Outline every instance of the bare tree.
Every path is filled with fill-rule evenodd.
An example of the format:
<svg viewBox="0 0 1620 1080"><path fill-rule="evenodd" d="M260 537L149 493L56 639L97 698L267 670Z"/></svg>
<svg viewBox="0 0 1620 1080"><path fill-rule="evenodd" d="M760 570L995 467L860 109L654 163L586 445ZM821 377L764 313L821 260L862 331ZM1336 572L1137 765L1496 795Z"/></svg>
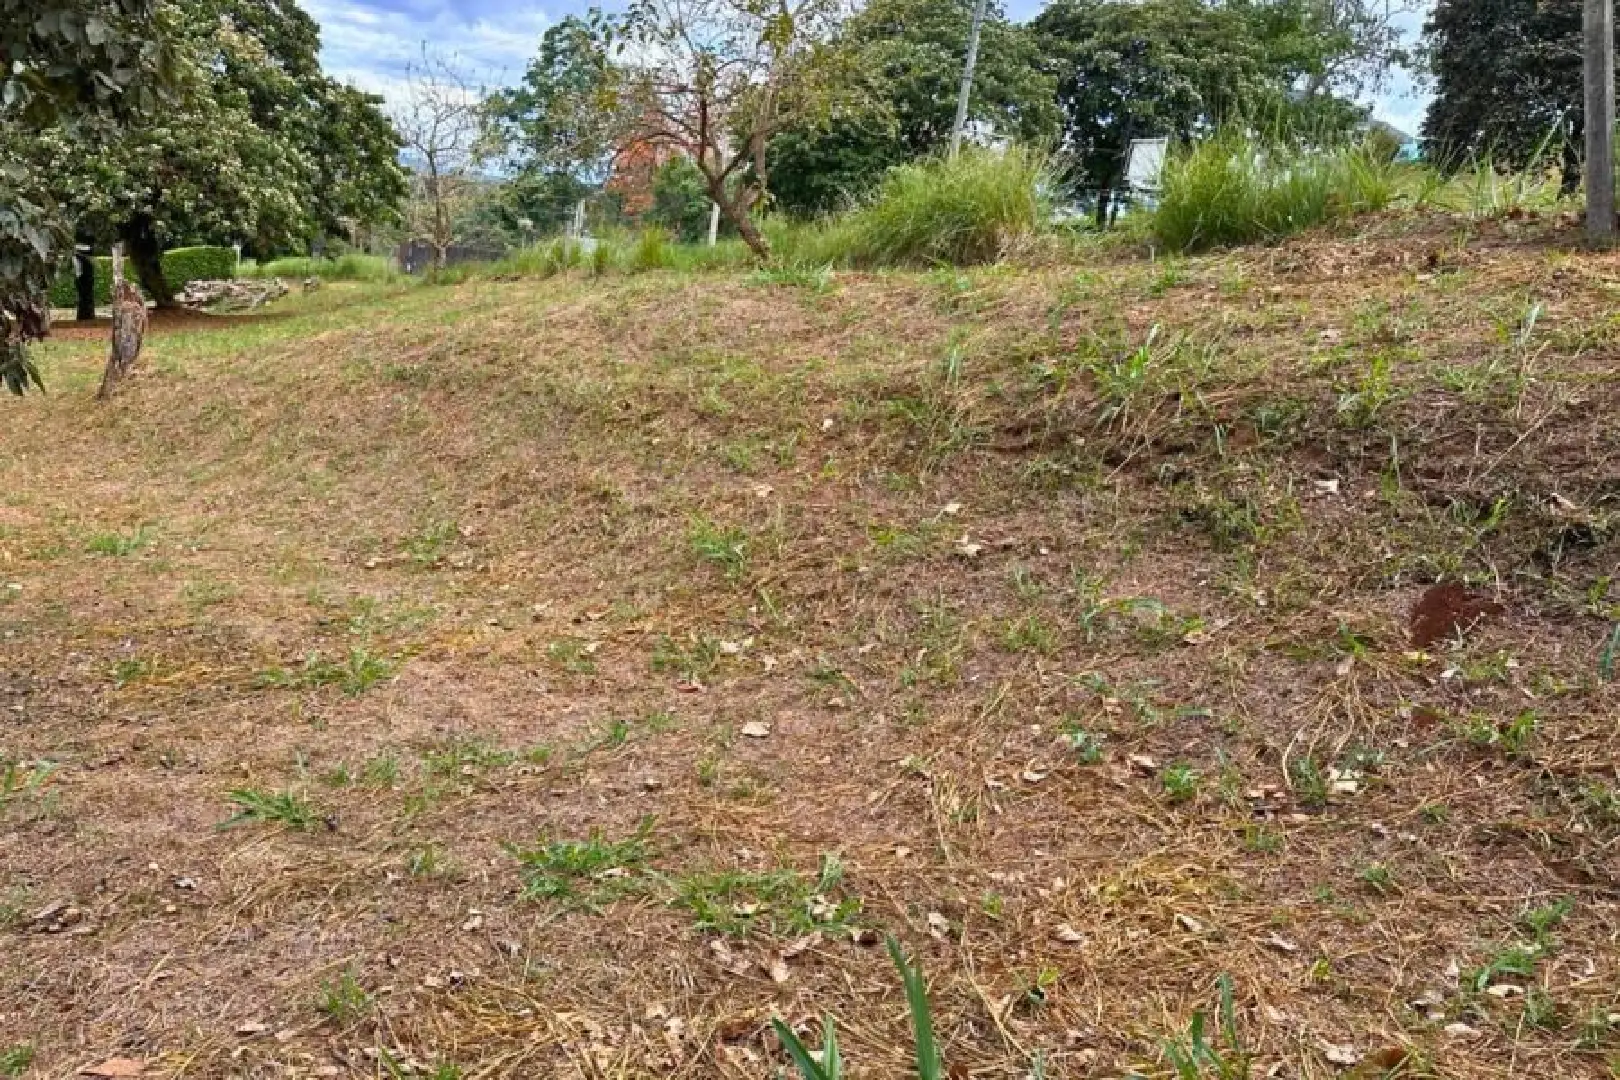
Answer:
<svg viewBox="0 0 1620 1080"><path fill-rule="evenodd" d="M414 235L428 239L434 250L434 268L442 268L454 239L458 208L475 192L476 182L472 172L478 155L483 96L449 60L431 54L424 48L421 62L407 69L407 97L392 113L413 171L412 195L407 207L408 223Z"/></svg>
<svg viewBox="0 0 1620 1080"><path fill-rule="evenodd" d="M751 216L767 195L767 147L777 132L826 112L854 80L839 79L841 57L831 45L832 32L845 12L843 0L636 0L614 26L622 60L620 92L616 102L621 132L617 142L622 152L636 143L671 146L688 155L704 175L708 194L758 257L769 258L769 246Z"/></svg>

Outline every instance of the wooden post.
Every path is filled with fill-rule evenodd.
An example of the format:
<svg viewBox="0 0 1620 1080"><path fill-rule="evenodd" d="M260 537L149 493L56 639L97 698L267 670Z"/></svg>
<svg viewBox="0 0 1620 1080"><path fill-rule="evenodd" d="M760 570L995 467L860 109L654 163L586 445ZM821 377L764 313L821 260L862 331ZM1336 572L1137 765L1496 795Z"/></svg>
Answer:
<svg viewBox="0 0 1620 1080"><path fill-rule="evenodd" d="M1584 0L1585 73L1586 229L1589 240L1596 244L1608 244L1614 241L1616 230L1614 139L1615 108L1614 0Z"/></svg>
<svg viewBox="0 0 1620 1080"><path fill-rule="evenodd" d="M721 212L719 204L711 201L711 210L707 238L707 246L714 248L717 244Z"/></svg>
<svg viewBox="0 0 1620 1080"><path fill-rule="evenodd" d="M971 26L967 51L950 145L949 156L954 159L959 151L967 119L982 26L986 14L987 0L976 0Z"/></svg>

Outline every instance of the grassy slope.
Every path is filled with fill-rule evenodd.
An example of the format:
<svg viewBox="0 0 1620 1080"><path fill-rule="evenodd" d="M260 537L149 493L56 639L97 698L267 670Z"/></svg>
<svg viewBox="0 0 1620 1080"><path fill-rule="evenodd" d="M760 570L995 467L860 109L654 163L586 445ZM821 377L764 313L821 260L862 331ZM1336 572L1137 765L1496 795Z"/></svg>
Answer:
<svg viewBox="0 0 1620 1080"><path fill-rule="evenodd" d="M830 932L771 975L772 960L815 921L816 890L909 940L927 970L949 1061L985 1076L1021 1076L1038 1050L1058 1076L1162 1070L1160 1051L1231 972L1248 1047L1290 1075L1335 1075L1327 1048L1412 1048L1408 1076L1601 1076L1617 1042L1617 694L1597 669L1612 619L1617 442L1612 302L1620 259L1567 252L1547 224L1387 218L1349 236L1164 265L1124 258L1071 267L836 279L825 293L700 275L416 288L332 285L256 322L154 337L142 376L110 407L91 402L101 346L67 341L45 351L52 394L9 404L0 489L0 750L19 765L0 800L0 1045L32 1043L43 1076L124 1052L164 1075L388 1075L375 1054L482 1075L767 1076L778 1059L763 1024L834 1012L862 1076L904 1075L902 993L883 953ZM1507 606L1457 640L1414 650L1406 616L1427 582L1463 577ZM249 822L221 831L230 791L297 792L314 810L308 831ZM537 856L530 900L508 843L601 839ZM1522 916L1563 896L1573 906L1540 940ZM32 916L60 900L83 911L54 930ZM1095 763L1059 737L1082 731L1100 741Z"/></svg>

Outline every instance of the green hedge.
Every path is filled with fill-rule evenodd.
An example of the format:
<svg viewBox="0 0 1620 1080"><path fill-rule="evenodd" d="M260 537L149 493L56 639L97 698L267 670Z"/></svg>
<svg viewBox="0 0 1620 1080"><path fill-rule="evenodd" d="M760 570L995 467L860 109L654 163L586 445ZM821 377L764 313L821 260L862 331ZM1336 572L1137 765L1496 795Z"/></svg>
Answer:
<svg viewBox="0 0 1620 1080"><path fill-rule="evenodd" d="M165 278L171 289L177 292L191 281L229 279L236 276L237 258L234 248L197 246L173 249L162 254L162 264ZM50 298L53 307L72 308L76 306L76 290L71 259L51 287ZM99 307L111 303L111 259L105 255L93 258L95 275L95 302Z"/></svg>

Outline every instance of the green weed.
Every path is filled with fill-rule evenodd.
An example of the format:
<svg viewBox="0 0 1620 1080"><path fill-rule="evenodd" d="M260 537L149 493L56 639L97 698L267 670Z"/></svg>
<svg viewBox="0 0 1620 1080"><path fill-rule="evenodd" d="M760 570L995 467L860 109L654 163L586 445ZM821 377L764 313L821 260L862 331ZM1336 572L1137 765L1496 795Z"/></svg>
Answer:
<svg viewBox="0 0 1620 1080"><path fill-rule="evenodd" d="M626 893L641 887L633 872L643 866L648 857L648 841L652 828L652 820L643 821L635 833L623 840L609 841L596 832L585 840L546 840L530 849L508 844L505 849L519 862L524 884L523 897L530 900L558 903L566 907L599 907Z"/></svg>
<svg viewBox="0 0 1620 1080"><path fill-rule="evenodd" d="M332 685L338 686L346 696L356 697L393 676L398 667L395 661L374 654L364 647L351 649L342 661L334 660L311 654L305 658L303 665L297 668L275 667L263 670L256 676L255 685L260 688L289 689L311 689Z"/></svg>
<svg viewBox="0 0 1620 1080"><path fill-rule="evenodd" d="M339 1023L352 1022L367 1012L372 1004L372 996L360 983L355 969L351 966L343 971L336 980L322 982L315 1004L318 1010L330 1019Z"/></svg>
<svg viewBox="0 0 1620 1080"><path fill-rule="evenodd" d="M237 808L232 817L221 823L220 828L226 828L249 822L280 825L296 831L310 831L322 820L320 814L304 796L291 792L273 792L255 788L244 788L230 791L226 799Z"/></svg>
<svg viewBox="0 0 1620 1080"><path fill-rule="evenodd" d="M716 566L722 570L727 580L736 581L744 575L748 566L748 536L743 530L732 527L722 527L706 519L695 520L689 529L688 538L691 549L699 558Z"/></svg>
<svg viewBox="0 0 1620 1080"><path fill-rule="evenodd" d="M128 556L137 552L148 546L152 539L152 534L148 526L142 526L131 533L101 533L93 535L86 544L85 551L89 553L118 557Z"/></svg>

